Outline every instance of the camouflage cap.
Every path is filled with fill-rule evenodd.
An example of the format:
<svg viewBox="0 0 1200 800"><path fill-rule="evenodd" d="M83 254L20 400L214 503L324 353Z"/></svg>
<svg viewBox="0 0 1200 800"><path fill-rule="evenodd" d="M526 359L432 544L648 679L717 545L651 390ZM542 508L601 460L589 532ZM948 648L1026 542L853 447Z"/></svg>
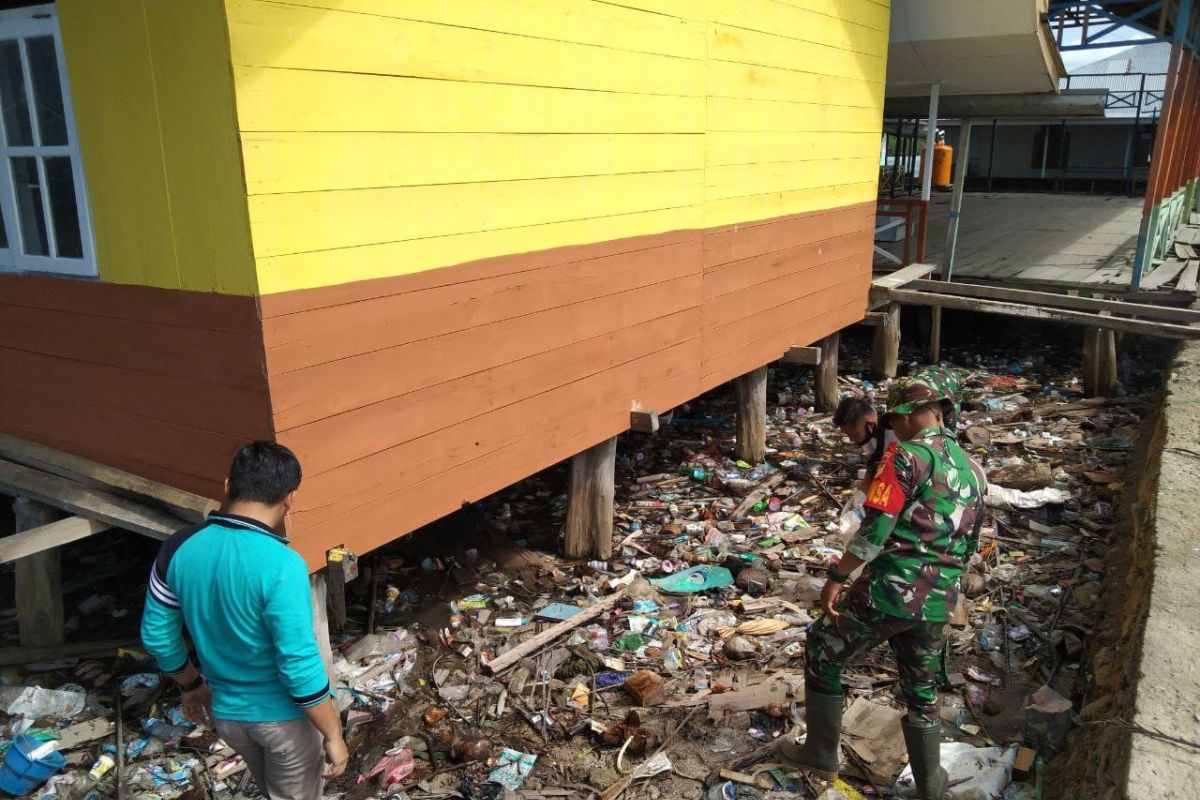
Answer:
<svg viewBox="0 0 1200 800"><path fill-rule="evenodd" d="M951 398L943 388L936 385L936 381L909 378L897 383L889 392L887 402L887 414L907 414L919 407L927 404L944 401L952 402Z"/></svg>

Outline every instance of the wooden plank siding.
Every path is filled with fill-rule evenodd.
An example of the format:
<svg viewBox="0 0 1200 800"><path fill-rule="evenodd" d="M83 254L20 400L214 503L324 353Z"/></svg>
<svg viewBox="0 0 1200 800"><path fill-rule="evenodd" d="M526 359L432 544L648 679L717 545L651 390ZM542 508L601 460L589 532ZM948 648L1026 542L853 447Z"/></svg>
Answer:
<svg viewBox="0 0 1200 800"><path fill-rule="evenodd" d="M296 450L307 470L293 517L295 545L315 566L326 548L339 542L362 551L376 546L624 430L634 401L648 408L670 408L780 355L794 343L809 343L862 317L869 278L874 206L868 203L770 221L569 247L367 282L265 296L261 299L267 364L278 439Z"/></svg>
<svg viewBox="0 0 1200 800"><path fill-rule="evenodd" d="M274 435L263 365L262 336L254 298L32 276L0 275L0 430L211 497L219 497L233 451L240 442Z"/></svg>
<svg viewBox="0 0 1200 800"><path fill-rule="evenodd" d="M390 3L383 0L225 0L258 283L264 295L443 268L497 256L779 217L866 202L875 195L887 39L888 5L871 0L606 3L598 0L478 0Z"/></svg>
<svg viewBox="0 0 1200 800"><path fill-rule="evenodd" d="M288 0L225 0L274 425L278 439L298 451L307 474L293 519L296 545L315 568L332 544L367 550L627 429L631 404L667 409L857 320L864 310L869 278L889 11L875 0L459 0Z"/></svg>
<svg viewBox="0 0 1200 800"><path fill-rule="evenodd" d="M87 188L100 278L106 282L254 296L257 289L236 124L232 70L223 0L189 0L183 3L163 3L152 0L58 0L55 4L60 25Z"/></svg>

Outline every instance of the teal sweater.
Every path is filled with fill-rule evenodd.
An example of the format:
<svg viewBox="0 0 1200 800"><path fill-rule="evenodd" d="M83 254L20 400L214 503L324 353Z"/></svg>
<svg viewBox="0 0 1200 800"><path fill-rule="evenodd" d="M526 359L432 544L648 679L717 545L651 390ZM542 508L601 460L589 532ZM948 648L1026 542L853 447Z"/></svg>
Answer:
<svg viewBox="0 0 1200 800"><path fill-rule="evenodd" d="M314 633L311 594L306 566L302 558L288 546L288 539L254 519L213 512L204 524L181 530L164 542L150 575L142 626L142 642L164 672L172 675L187 668L188 654L183 634L184 624L194 643L201 671L212 686L214 718L250 722L284 721L303 717L303 709L318 704L331 694L328 678Z"/></svg>

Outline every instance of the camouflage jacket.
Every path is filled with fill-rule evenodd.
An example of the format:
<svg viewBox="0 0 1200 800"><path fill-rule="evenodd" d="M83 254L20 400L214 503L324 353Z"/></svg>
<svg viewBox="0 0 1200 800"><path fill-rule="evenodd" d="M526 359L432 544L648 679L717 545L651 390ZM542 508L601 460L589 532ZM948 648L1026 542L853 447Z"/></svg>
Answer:
<svg viewBox="0 0 1200 800"><path fill-rule="evenodd" d="M957 435L957 423L961 414L962 396L965 383L966 373L957 368L932 365L921 369L909 377L909 381L923 383L931 387L935 394L940 394L950 398L951 407L944 410L943 421L946 428Z"/></svg>
<svg viewBox="0 0 1200 800"><path fill-rule="evenodd" d="M890 444L869 487L862 526L847 545L847 551L869 563L870 602L874 608L897 617L935 622L948 621L957 600L958 580L977 548L985 511L986 477L981 467L969 458L948 431L928 426L910 441Z"/></svg>

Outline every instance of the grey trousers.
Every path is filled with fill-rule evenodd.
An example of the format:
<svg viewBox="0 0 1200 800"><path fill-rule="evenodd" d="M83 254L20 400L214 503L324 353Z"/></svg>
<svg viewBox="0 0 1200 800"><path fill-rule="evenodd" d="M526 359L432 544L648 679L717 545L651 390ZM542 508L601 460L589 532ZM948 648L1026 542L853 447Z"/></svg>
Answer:
<svg viewBox="0 0 1200 800"><path fill-rule="evenodd" d="M260 790L270 800L321 800L323 789L322 774L325 762L322 736L306 717L297 720L257 723L214 719L216 733L244 759Z"/></svg>

